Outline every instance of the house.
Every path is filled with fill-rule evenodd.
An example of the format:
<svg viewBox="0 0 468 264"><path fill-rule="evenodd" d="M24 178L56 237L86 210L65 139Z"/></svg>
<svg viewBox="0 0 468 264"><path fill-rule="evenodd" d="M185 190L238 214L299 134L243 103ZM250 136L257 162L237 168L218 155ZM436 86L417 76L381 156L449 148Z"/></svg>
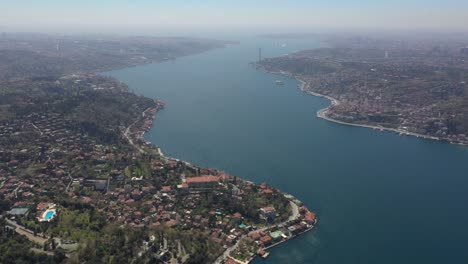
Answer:
<svg viewBox="0 0 468 264"><path fill-rule="evenodd" d="M269 246L272 242L273 241L271 236L267 235L264 235L266 236L262 236L260 239L260 243L261 242L263 246Z"/></svg>
<svg viewBox="0 0 468 264"><path fill-rule="evenodd" d="M232 221L233 223L238 224L242 222L242 216L239 212L235 212L237 213L233 214Z"/></svg>
<svg viewBox="0 0 468 264"><path fill-rule="evenodd" d="M277 230L278 231L271 232L270 235L271 236L273 241L277 242L283 239L283 233L281 231Z"/></svg>
<svg viewBox="0 0 468 264"><path fill-rule="evenodd" d="M162 192L165 193L170 193L172 189L171 186L163 186L162 188Z"/></svg>
<svg viewBox="0 0 468 264"><path fill-rule="evenodd" d="M57 214L57 212L56 205L52 203L48 203L42 202L38 204L36 210L37 212L36 217L39 222L43 222L47 221L48 222L52 220Z"/></svg>
<svg viewBox="0 0 468 264"><path fill-rule="evenodd" d="M276 215L276 211L274 207L263 207L265 208L260 208L260 218L261 218L268 221L273 221L275 219Z"/></svg>
<svg viewBox="0 0 468 264"><path fill-rule="evenodd" d="M315 213L309 211L309 212L306 213L304 217L304 221L309 225L311 225L315 224L316 220L316 216Z"/></svg>
<svg viewBox="0 0 468 264"><path fill-rule="evenodd" d="M306 227L300 224L296 224L296 225L289 226L288 229L288 234L289 236L293 236L298 234L304 230L305 228Z"/></svg>
<svg viewBox="0 0 468 264"><path fill-rule="evenodd" d="M299 229L298 231L294 225L292 226L290 226L287 228L288 232L288 236L293 236L299 233Z"/></svg>

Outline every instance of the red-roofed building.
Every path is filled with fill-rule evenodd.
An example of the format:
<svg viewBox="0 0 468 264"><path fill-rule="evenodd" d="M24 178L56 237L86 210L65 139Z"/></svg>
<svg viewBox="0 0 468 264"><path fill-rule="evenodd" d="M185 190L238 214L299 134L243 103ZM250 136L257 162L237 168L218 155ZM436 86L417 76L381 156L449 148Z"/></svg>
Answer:
<svg viewBox="0 0 468 264"><path fill-rule="evenodd" d="M315 213L311 212L307 212L304 217L304 219L307 223L311 225L315 223L316 219L316 217Z"/></svg>
<svg viewBox="0 0 468 264"><path fill-rule="evenodd" d="M229 258L223 263L228 264L237 264L237 262L231 258Z"/></svg>
<svg viewBox="0 0 468 264"><path fill-rule="evenodd" d="M38 204L37 207L37 211L43 211L49 207L49 203L42 202Z"/></svg>
<svg viewBox="0 0 468 264"><path fill-rule="evenodd" d="M263 246L267 246L271 244L272 242L272 240L271 236L267 235L265 236L264 236L260 238L260 242L261 242Z"/></svg>
<svg viewBox="0 0 468 264"><path fill-rule="evenodd" d="M261 236L259 232L254 231L250 233L249 232L249 236L254 240L258 240Z"/></svg>
<svg viewBox="0 0 468 264"><path fill-rule="evenodd" d="M235 212L237 213L233 214L232 221L237 224L241 222L242 220L242 214L238 213L240 212Z"/></svg>
<svg viewBox="0 0 468 264"><path fill-rule="evenodd" d="M179 224L180 223L176 220L170 220L165 223L168 227L173 227Z"/></svg>
<svg viewBox="0 0 468 264"><path fill-rule="evenodd" d="M189 188L212 188L218 185L219 181L219 177L210 175L205 175L203 176L187 178L186 181L187 185L188 183Z"/></svg>

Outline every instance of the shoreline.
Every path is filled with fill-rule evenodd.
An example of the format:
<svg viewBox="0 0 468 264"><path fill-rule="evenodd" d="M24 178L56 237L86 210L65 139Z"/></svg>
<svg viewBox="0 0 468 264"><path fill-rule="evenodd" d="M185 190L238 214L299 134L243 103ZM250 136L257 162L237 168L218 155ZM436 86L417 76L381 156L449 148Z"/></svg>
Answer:
<svg viewBox="0 0 468 264"><path fill-rule="evenodd" d="M151 129L159 111L165 108L165 103L155 98L154 101L155 105L148 108L142 112L140 117L126 128L123 133L123 137L128 141L128 143L138 150L140 153L144 153L145 151L143 147L150 145L156 148L158 153L162 158L166 158L163 154L159 146L154 145L149 141L145 139L145 134ZM136 129L136 131L131 131L140 123L141 123ZM138 141L142 141L142 143L138 143Z"/></svg>
<svg viewBox="0 0 468 264"><path fill-rule="evenodd" d="M149 141L145 139L145 135L151 128L153 126L157 116L157 113L165 107L165 103L156 99L155 101L156 105L148 108L142 112L140 117L133 123L128 126L124 131L123 135L127 140L129 144L142 154L146 152L145 146L150 146L150 148L156 148L156 150L162 159L167 160L174 160L179 161L179 159L168 157L164 155L160 147L155 145ZM304 203L286 192L281 193L289 200L291 207L291 214L287 220L286 220L274 226L283 225L288 225L296 221L300 221L303 217L302 213L299 213L299 206ZM237 243L227 249L212 263L225 263L226 260L231 259L239 263L251 263L255 258L259 256L257 252L252 252L252 257L247 259L246 261L241 261L229 255L239 246L241 239L248 237L249 233L245 233L243 236L238 238ZM315 223L301 232L269 246L263 249L265 250L273 248L298 237L314 229L318 221L315 219ZM260 232L261 231L271 231L272 226L268 226L254 231ZM248 181L242 178L238 178L243 181ZM133 127L137 125L140 124L136 129ZM144 143L139 143L138 141L142 141ZM133 129L137 130L132 132ZM189 164L188 162L182 161Z"/></svg>
<svg viewBox="0 0 468 264"><path fill-rule="evenodd" d="M294 235L286 240L281 241L277 243L271 245L265 248L265 250L271 249L278 246L282 244L298 237L308 232L313 230L317 224L318 221L316 221L316 223L310 227L299 233L295 235ZM252 258L251 262L253 260Z"/></svg>
<svg viewBox="0 0 468 264"><path fill-rule="evenodd" d="M377 130L381 132L389 132L398 134L401 136L410 136L414 137L442 142L449 143L453 145L468 146L468 144L453 142L447 139L411 132L404 130L395 128L391 128L382 126L374 125L359 124L347 122L335 119L327 116L327 114L331 107L341 104L339 100L330 96L329 96L312 91L306 89L308 86L307 82L299 77L292 74L288 72L282 71L271 71L266 69L258 64L254 63L257 69L262 69L266 72L271 74L283 76L293 79L299 82L298 87L301 92L315 96L327 99L330 101L330 105L324 108L317 111L316 115L318 118L326 120L337 124L370 129Z"/></svg>
<svg viewBox="0 0 468 264"><path fill-rule="evenodd" d="M276 227L281 226L286 226L291 224L302 219L302 215L299 211L299 205L293 201L295 198L292 200L290 200L291 207L295 207L296 207L297 213L295 215L295 209L291 208L292 214L288 219L280 223L278 223L273 226L267 226L263 228L249 232L245 234L237 240L236 244L226 249L213 263L216 264L220 264L225 263L226 260L231 259L238 263L249 264L258 257L261 257L258 252L258 251L253 253L252 256L243 261L236 258L230 255L239 245L242 239L248 237L251 232L269 232ZM263 249L266 253L266 250L279 246L292 240L312 230L316 227L319 220L315 219L315 222L306 228L302 231L296 234L286 238L280 241L259 249ZM291 194L282 192L286 196ZM302 203L302 202L296 199L298 202Z"/></svg>
<svg viewBox="0 0 468 264"><path fill-rule="evenodd" d="M316 221L316 223L310 227L299 233L290 237L287 239L273 244L262 249L265 250L265 251L276 247L281 245L282 244L289 242L289 241L299 237L308 232L313 230L317 224L318 221ZM243 262L230 256L226 259L232 259L238 263L242 263L249 264L257 258L260 257L264 259L267 259L270 254L271 253L267 252L267 257L263 257L256 253L250 258Z"/></svg>
<svg viewBox="0 0 468 264"><path fill-rule="evenodd" d="M315 92L307 90L306 89L308 86L306 82L300 79L296 78L301 84L299 88L303 92L317 97L321 97L330 100L331 104L325 108L321 109L317 112L317 117L331 122L343 125L358 127L365 128L370 128L374 130L378 130L382 132L384 131L396 133L400 135L409 136L413 136L419 138L429 139L439 141L441 141L441 138L421 134L407 131L406 130L391 128L375 125L357 124L343 121L332 118L327 115L331 107L335 106L340 104L340 101L335 98Z"/></svg>

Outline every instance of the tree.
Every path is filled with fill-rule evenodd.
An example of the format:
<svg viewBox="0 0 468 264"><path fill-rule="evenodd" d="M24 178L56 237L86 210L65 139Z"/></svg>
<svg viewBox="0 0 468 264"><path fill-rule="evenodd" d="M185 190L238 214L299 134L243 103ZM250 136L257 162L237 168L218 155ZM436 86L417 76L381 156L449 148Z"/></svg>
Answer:
<svg viewBox="0 0 468 264"><path fill-rule="evenodd" d="M51 250L55 250L56 248L56 244L55 239L51 238Z"/></svg>

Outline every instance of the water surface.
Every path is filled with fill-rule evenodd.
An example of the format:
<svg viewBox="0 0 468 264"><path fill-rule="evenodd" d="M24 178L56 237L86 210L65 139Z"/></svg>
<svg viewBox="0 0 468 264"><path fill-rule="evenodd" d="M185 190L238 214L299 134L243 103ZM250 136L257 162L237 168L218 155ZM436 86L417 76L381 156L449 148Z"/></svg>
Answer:
<svg viewBox="0 0 468 264"><path fill-rule="evenodd" d="M248 63L258 58L258 48L262 46L263 56L277 56L303 49L319 47L319 42L313 39L283 40L249 38L241 40L241 44L178 59L174 61L119 70L108 73L125 82L138 93L165 101L168 106L159 113L153 127L146 135L147 139L161 147L166 155L182 159L201 166L215 167L258 183L267 182L296 196L318 215L320 222L316 230L271 250L271 257L266 261L258 259L254 263L451 263L468 263L468 251L466 247L468 239L468 194L468 148L361 128L344 126L316 118L316 112L330 104L327 100L304 94L298 90L296 81L255 70ZM285 81L285 86L274 85L277 78Z"/></svg>

